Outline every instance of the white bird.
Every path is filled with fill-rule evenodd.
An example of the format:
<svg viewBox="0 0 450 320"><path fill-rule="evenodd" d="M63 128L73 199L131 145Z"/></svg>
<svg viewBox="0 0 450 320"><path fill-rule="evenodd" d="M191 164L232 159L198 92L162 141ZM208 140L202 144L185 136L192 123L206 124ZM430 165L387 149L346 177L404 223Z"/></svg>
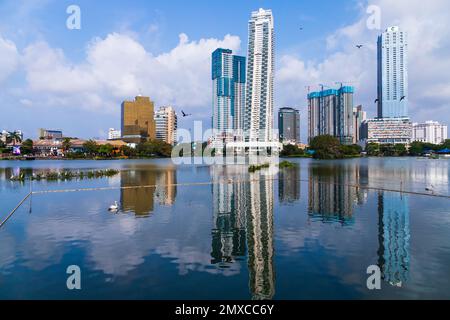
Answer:
<svg viewBox="0 0 450 320"><path fill-rule="evenodd" d="M113 212L117 212L119 208L117 201L114 201L114 204L110 206L108 210Z"/></svg>
<svg viewBox="0 0 450 320"><path fill-rule="evenodd" d="M425 188L426 191L430 191L433 192L434 190L434 189L433 185L429 185L431 186Z"/></svg>

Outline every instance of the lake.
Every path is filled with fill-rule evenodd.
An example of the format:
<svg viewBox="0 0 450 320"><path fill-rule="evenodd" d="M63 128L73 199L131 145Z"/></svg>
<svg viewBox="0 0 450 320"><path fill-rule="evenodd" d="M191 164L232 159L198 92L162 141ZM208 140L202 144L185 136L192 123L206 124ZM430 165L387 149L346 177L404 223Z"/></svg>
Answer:
<svg viewBox="0 0 450 320"><path fill-rule="evenodd" d="M273 171L267 168L250 174L246 165L174 165L170 159L98 161L0 161L0 220L4 218L31 190L35 191L0 229L0 299L450 299L450 161L409 158L363 158L332 161L321 161L309 159L290 159L297 166ZM10 181L10 177L23 172L28 175L58 170L87 171L111 168L121 170L116 176L96 179L75 179L63 181ZM81 290L68 290L66 268L75 264L81 269ZM369 266L379 266L381 273L381 290L368 290L367 283ZM119 204L119 211L114 213L107 210L116 200Z"/></svg>

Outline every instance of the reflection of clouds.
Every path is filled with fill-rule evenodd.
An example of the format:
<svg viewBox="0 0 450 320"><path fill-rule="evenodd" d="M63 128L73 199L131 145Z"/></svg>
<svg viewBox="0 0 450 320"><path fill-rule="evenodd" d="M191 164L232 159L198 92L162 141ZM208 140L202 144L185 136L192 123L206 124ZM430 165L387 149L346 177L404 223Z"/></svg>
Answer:
<svg viewBox="0 0 450 320"><path fill-rule="evenodd" d="M212 267L210 261L211 257L209 251L200 251L197 247L189 246L182 246L179 240L175 239L167 239L161 245L156 248L155 252L163 257L173 259L172 262L178 264L179 275L187 275L190 271L205 272L212 274L221 274L225 276L229 276L239 274L241 267L240 263L234 263L229 265L229 268L223 269Z"/></svg>
<svg viewBox="0 0 450 320"><path fill-rule="evenodd" d="M7 269L14 264L16 257L15 246L16 248L15 238L8 234L3 232L0 232L0 270L5 270Z"/></svg>
<svg viewBox="0 0 450 320"><path fill-rule="evenodd" d="M204 241L210 234L199 234L200 226L208 224L209 208L191 196L197 191L200 196L209 193L201 187L195 190L184 188L185 192L189 193L191 206L182 206L172 211L166 207L155 207L155 212L151 218L143 219L127 214L111 214L106 209L117 194L110 195L105 198L105 194L97 193L79 193L80 196L65 198L60 194L53 194L49 196L39 196L34 198L34 213L27 218L23 240L19 243L14 243L15 237L4 231L1 238L7 246L1 246L0 259L2 266L13 263L22 256L26 267L35 270L42 270L50 266L61 263L62 257L76 247L84 248L87 262L82 263L94 270L100 270L106 274L117 276L123 276L135 269L144 262L146 257L153 253L172 260L176 264L180 274L184 275L193 271L213 274L232 275L240 273L241 265L238 263L226 269L212 267L210 263L210 248L208 240ZM173 214L181 210L185 213L181 216ZM160 239L170 239L163 242Z"/></svg>

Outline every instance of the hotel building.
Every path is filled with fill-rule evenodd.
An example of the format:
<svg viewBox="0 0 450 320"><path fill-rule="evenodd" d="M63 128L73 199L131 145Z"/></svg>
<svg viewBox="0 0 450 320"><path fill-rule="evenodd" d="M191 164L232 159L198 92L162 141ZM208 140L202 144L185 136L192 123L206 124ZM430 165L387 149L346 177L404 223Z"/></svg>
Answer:
<svg viewBox="0 0 450 320"><path fill-rule="evenodd" d="M412 141L416 141L428 143L433 144L440 144L444 142L447 138L448 130L447 126L435 121L427 121L424 123L413 123Z"/></svg>

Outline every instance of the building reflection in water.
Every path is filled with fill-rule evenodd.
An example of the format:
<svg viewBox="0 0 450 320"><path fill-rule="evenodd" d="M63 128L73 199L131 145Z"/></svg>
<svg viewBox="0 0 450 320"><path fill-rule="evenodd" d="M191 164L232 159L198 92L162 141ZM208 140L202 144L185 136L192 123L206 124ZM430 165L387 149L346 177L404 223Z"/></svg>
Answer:
<svg viewBox="0 0 450 320"><path fill-rule="evenodd" d="M280 204L287 204L292 203L300 199L300 166L295 166L293 167L280 169L279 173L278 184L278 195Z"/></svg>
<svg viewBox="0 0 450 320"><path fill-rule="evenodd" d="M120 175L121 183L121 197L120 202L124 211L130 211L134 212L136 216L147 216L153 212L155 200L159 205L171 205L174 203L176 195L176 170L173 168L166 168L159 170L131 170L121 171ZM136 188L130 188L122 189L125 187L133 187L135 186L154 186L156 187Z"/></svg>
<svg viewBox="0 0 450 320"><path fill-rule="evenodd" d="M272 299L275 291L275 274L273 262L273 194L274 194L272 177L265 178L259 171L249 175L252 182L242 182L243 178L248 175L247 166L211 166L211 175L213 182L212 190L213 194L213 220L211 262L223 267L238 260L242 260L246 253L247 247L247 263L249 271L249 287L253 299Z"/></svg>
<svg viewBox="0 0 450 320"><path fill-rule="evenodd" d="M353 217L355 204L364 204L367 200L367 189L361 188L368 184L368 178L367 167L352 164L348 166L342 165L337 167L329 165L324 167L312 166L309 167L309 182L308 214L312 219L324 222L339 222L343 224L350 224L354 221Z"/></svg>
<svg viewBox="0 0 450 320"><path fill-rule="evenodd" d="M378 264L382 272L383 279L393 286L401 287L408 279L409 266L410 262L409 251L409 241L410 237L409 222L409 211L408 196L400 193L384 192L379 192L378 196L379 232Z"/></svg>

